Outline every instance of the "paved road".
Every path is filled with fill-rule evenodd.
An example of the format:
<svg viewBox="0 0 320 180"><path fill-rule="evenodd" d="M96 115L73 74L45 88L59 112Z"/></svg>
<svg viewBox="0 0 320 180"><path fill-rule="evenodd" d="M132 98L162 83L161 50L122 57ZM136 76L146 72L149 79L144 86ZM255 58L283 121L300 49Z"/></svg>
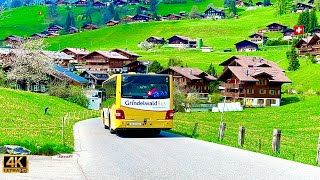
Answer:
<svg viewBox="0 0 320 180"><path fill-rule="evenodd" d="M216 144L178 136L164 132L160 135L151 137L145 136L139 137L111 135L108 130L104 129L99 119L94 119L83 121L75 125L76 150L80 157L78 161L87 179L320 179L320 168L260 154L239 149Z"/></svg>

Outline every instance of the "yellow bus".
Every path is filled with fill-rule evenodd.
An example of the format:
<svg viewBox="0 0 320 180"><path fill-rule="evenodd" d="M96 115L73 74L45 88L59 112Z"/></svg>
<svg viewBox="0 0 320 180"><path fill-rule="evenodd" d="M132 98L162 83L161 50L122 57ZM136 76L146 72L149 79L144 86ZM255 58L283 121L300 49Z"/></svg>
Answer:
<svg viewBox="0 0 320 180"><path fill-rule="evenodd" d="M115 74L103 83L103 88L105 88L107 97L107 102L109 103L109 107L103 109L102 115L102 119L105 129L109 129L112 134L123 131L133 130L150 131L155 134L159 134L161 130L168 130L172 128L173 122L173 81L171 75L155 74Z"/></svg>

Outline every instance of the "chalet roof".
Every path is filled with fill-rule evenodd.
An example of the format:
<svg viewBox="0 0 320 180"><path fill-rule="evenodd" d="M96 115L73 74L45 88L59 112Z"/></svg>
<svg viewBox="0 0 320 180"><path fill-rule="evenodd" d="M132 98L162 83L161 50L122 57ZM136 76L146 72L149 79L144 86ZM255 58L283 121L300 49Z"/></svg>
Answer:
<svg viewBox="0 0 320 180"><path fill-rule="evenodd" d="M109 74L107 72L103 71L93 71L87 70L83 72L79 75L82 76L82 74L87 73L92 77L97 80L107 80L109 78ZM102 77L98 77L95 75L108 75L108 76L104 78Z"/></svg>
<svg viewBox="0 0 320 180"><path fill-rule="evenodd" d="M119 23L119 21L111 20L110 20L106 22L106 24L109 23L115 23L115 24Z"/></svg>
<svg viewBox="0 0 320 180"><path fill-rule="evenodd" d="M206 9L205 12L206 13L211 10L215 10L213 11L224 13L224 10L219 9L214 7L210 7Z"/></svg>
<svg viewBox="0 0 320 180"><path fill-rule="evenodd" d="M171 13L170 13L165 16L164 17L174 16L177 17L182 18L182 16L180 15L175 14Z"/></svg>
<svg viewBox="0 0 320 180"><path fill-rule="evenodd" d="M50 25L48 29L52 28L53 27L55 27L61 30L65 29L64 28L58 25L51 25L51 26Z"/></svg>
<svg viewBox="0 0 320 180"><path fill-rule="evenodd" d="M84 78L75 74L68 70L57 65L53 65L55 71L61 74L69 79L73 80L82 84L84 84L89 83L87 82L89 81Z"/></svg>
<svg viewBox="0 0 320 180"><path fill-rule="evenodd" d="M76 48L66 48L63 50L61 51L68 50L75 54L82 55L86 55L90 53L90 52L84 49Z"/></svg>
<svg viewBox="0 0 320 180"><path fill-rule="evenodd" d="M244 44L249 44L253 46L256 46L258 49L258 45L252 42L247 40L242 40L244 41L241 41L233 45L240 46Z"/></svg>
<svg viewBox="0 0 320 180"><path fill-rule="evenodd" d="M96 25L92 24L86 24L81 27L83 28L88 28L88 27L93 29L97 29L100 28Z"/></svg>
<svg viewBox="0 0 320 180"><path fill-rule="evenodd" d="M272 23L266 26L267 27L276 26L280 26L286 28L287 28L287 26L279 24L280 23Z"/></svg>
<svg viewBox="0 0 320 180"><path fill-rule="evenodd" d="M0 48L0 55L6 55L10 54L11 50L10 48Z"/></svg>
<svg viewBox="0 0 320 180"><path fill-rule="evenodd" d="M145 65L149 63L148 61L140 60L135 60L137 61L133 61L125 65L124 66L124 67L128 67L132 65L138 63L142 63L140 64Z"/></svg>
<svg viewBox="0 0 320 180"><path fill-rule="evenodd" d="M320 33L316 33L312 36L311 37L309 40L308 44L312 45L313 44L317 42L320 38Z"/></svg>
<svg viewBox="0 0 320 180"><path fill-rule="evenodd" d="M6 36L5 40L18 41L24 41L24 38L23 38L19 36L13 35L11 35L7 37Z"/></svg>
<svg viewBox="0 0 320 180"><path fill-rule="evenodd" d="M257 6L263 5L263 3L259 1L259 2L256 3Z"/></svg>
<svg viewBox="0 0 320 180"><path fill-rule="evenodd" d="M42 51L42 53L48 57L53 59L68 60L75 60L72 58L73 57L63 52L49 51Z"/></svg>
<svg viewBox="0 0 320 180"><path fill-rule="evenodd" d="M228 68L222 73L218 79L219 80L223 80L228 77L225 77L228 72L232 72L240 81L251 82L259 81L255 78L261 75L267 75L270 77L268 81L272 82L291 83L291 80L287 77L285 75L284 70L279 67L275 62L264 59L260 57L246 56L234 56L219 64Z"/></svg>
<svg viewBox="0 0 320 180"><path fill-rule="evenodd" d="M301 38L297 43L295 46L295 47L300 48L302 44L308 44L312 38L312 36L310 36L306 38Z"/></svg>
<svg viewBox="0 0 320 180"><path fill-rule="evenodd" d="M316 32L320 32L320 28L316 28L311 31L309 32L313 33Z"/></svg>
<svg viewBox="0 0 320 180"><path fill-rule="evenodd" d="M170 67L166 69L159 72L158 74L162 74L164 72L168 71L169 69L178 73L187 78L191 80L199 80L203 78L199 77L198 76L204 73L206 74L205 78L209 80L218 80L213 76L212 76L197 68L192 68L176 67Z"/></svg>
<svg viewBox="0 0 320 180"><path fill-rule="evenodd" d="M135 53L130 51L117 48L115 49L114 49L111 51L117 52L118 51L122 52L131 56L141 57L141 56Z"/></svg>
<svg viewBox="0 0 320 180"><path fill-rule="evenodd" d="M95 1L97 2L94 2L93 6L105 6L107 5L99 1Z"/></svg>
<svg viewBox="0 0 320 180"><path fill-rule="evenodd" d="M302 3L297 3L296 6L298 7L302 7L310 9L314 8L310 5Z"/></svg>
<svg viewBox="0 0 320 180"><path fill-rule="evenodd" d="M251 35L248 37L252 38L256 36L259 36L260 38L264 37L262 38L267 39L269 38L267 36L263 36L262 34L255 33Z"/></svg>
<svg viewBox="0 0 320 180"><path fill-rule="evenodd" d="M157 40L161 40L159 41L164 40L164 37L163 37L152 36L146 39L153 38Z"/></svg>
<svg viewBox="0 0 320 180"><path fill-rule="evenodd" d="M128 58L116 52L110 51L95 51L91 53L90 53L82 58L85 58L89 56L94 53L97 53L107 58L112 59L128 60Z"/></svg>
<svg viewBox="0 0 320 180"><path fill-rule="evenodd" d="M149 16L142 14L136 14L133 18L134 18L141 16L139 17L151 18Z"/></svg>
<svg viewBox="0 0 320 180"><path fill-rule="evenodd" d="M282 34L290 32L294 32L294 30L290 28L291 29L287 29L281 32L284 33Z"/></svg>
<svg viewBox="0 0 320 180"><path fill-rule="evenodd" d="M183 40L196 42L196 40L194 39L192 39L188 37L177 35L175 35L170 38L168 39L174 38L172 37L177 37Z"/></svg>
<svg viewBox="0 0 320 180"><path fill-rule="evenodd" d="M37 33L33 34L29 37L31 37L38 36L42 38L45 38L47 36L45 34Z"/></svg>
<svg viewBox="0 0 320 180"><path fill-rule="evenodd" d="M77 31L79 31L78 28L74 27L75 26L70 26L70 29Z"/></svg>

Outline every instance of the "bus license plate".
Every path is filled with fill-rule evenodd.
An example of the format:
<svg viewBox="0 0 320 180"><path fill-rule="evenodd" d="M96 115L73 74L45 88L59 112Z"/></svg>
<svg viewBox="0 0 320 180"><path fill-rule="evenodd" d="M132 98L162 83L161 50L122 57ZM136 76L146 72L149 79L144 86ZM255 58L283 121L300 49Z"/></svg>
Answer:
<svg viewBox="0 0 320 180"><path fill-rule="evenodd" d="M129 123L129 125L134 126L141 126L143 124L141 123L133 122L135 123Z"/></svg>

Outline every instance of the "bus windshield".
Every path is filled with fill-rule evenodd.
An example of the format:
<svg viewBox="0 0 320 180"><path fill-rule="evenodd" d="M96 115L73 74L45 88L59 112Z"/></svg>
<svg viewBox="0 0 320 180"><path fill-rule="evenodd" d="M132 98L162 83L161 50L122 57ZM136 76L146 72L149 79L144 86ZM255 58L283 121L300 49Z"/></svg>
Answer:
<svg viewBox="0 0 320 180"><path fill-rule="evenodd" d="M161 76L162 75L123 75L122 78L121 90L121 94L122 98L139 99L165 99L170 98L169 85L169 76L165 75Z"/></svg>

